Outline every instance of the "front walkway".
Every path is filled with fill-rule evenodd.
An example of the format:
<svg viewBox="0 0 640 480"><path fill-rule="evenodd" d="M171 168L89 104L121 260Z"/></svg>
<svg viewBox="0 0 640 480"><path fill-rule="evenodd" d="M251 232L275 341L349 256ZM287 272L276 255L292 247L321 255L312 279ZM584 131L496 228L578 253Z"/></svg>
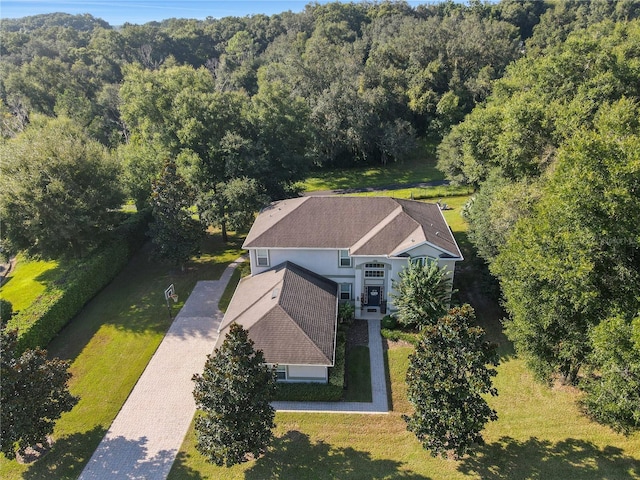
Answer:
<svg viewBox="0 0 640 480"><path fill-rule="evenodd" d="M218 302L236 266L244 260L238 259L227 267L218 281L199 281L181 310L120 411L79 478L85 480L122 478L135 479L162 479L166 478L196 411L195 401L192 394L193 388L192 376L203 371L207 355L213 352L218 336L217 329L224 315L218 309Z"/></svg>
<svg viewBox="0 0 640 480"><path fill-rule="evenodd" d="M371 370L372 394L373 402L279 402L273 402L272 406L278 411L294 411L317 412L377 414L388 414L388 403L382 343L379 319L368 319L369 346Z"/></svg>

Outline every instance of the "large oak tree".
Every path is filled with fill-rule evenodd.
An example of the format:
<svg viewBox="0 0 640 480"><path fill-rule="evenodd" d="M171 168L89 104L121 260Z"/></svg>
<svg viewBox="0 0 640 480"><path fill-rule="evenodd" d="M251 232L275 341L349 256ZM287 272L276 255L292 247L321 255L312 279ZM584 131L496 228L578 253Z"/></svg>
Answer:
<svg viewBox="0 0 640 480"><path fill-rule="evenodd" d="M0 215L3 223L2 236L4 247L11 251L26 250L31 253L53 258L65 255L80 256L106 236L114 224L113 210L122 206L123 196L118 179L119 169L106 149L70 120L65 118L51 119L40 117L34 119L26 130L0 146Z"/></svg>

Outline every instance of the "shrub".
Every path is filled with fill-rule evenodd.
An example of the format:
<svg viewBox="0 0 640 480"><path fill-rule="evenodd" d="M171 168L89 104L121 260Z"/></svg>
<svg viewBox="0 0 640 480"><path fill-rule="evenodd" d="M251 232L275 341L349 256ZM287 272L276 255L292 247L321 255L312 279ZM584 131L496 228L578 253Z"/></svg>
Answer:
<svg viewBox="0 0 640 480"><path fill-rule="evenodd" d="M68 266L56 281L52 282L41 296L31 305L14 316L9 323L11 328L17 328L19 332L18 351L46 346L57 334L82 308L94 296L115 277L144 242L150 216L148 211L143 211L134 215L123 223L115 230L111 240L97 249L88 257L77 261Z"/></svg>
<svg viewBox="0 0 640 480"><path fill-rule="evenodd" d="M338 319L340 324L344 324L349 325L351 324L355 317L355 307L349 302L348 302L338 304Z"/></svg>
<svg viewBox="0 0 640 480"><path fill-rule="evenodd" d="M381 329L381 333L382 337L388 340L393 341L403 341L416 345L418 342L419 336L415 333L404 332L400 330Z"/></svg>
<svg viewBox="0 0 640 480"><path fill-rule="evenodd" d="M398 324L397 320L395 316L389 315L385 315L381 321L381 327L384 329L392 330L396 328L397 328Z"/></svg>
<svg viewBox="0 0 640 480"><path fill-rule="evenodd" d="M13 314L13 308L12 303L4 299L0 299L0 325L5 323L9 321Z"/></svg>

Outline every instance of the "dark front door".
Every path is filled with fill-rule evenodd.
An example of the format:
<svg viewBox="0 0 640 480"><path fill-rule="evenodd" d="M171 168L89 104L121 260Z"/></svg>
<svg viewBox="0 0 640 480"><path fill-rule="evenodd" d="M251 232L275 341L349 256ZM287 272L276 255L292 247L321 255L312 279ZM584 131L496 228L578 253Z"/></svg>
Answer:
<svg viewBox="0 0 640 480"><path fill-rule="evenodd" d="M379 306L381 298L380 300L381 287L379 286L370 286L368 287L367 288L367 292L368 306Z"/></svg>

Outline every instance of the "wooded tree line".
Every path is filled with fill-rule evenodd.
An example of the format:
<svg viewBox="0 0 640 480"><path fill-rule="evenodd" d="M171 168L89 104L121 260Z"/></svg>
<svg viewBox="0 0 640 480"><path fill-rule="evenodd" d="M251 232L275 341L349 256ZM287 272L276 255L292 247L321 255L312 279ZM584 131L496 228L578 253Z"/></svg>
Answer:
<svg viewBox="0 0 640 480"><path fill-rule="evenodd" d="M109 213L126 194L141 207L153 203L156 220L185 233L184 242L192 240L189 204L195 205L204 224L237 229L266 201L288 196L310 168L402 161L420 137L441 138L438 163L450 179L479 189L467 211L473 241L500 281L508 314L507 333L538 375L548 380L559 374L568 382L580 382L587 393L584 405L594 417L626 432L640 425L640 297L638 210L639 25L639 1L545 2L537 1L457 4L450 2L412 7L403 2L309 4L303 12L198 21L177 19L115 28L92 16L46 15L3 21L0 27L0 156L0 212L4 249L24 249L50 256L85 252L112 223ZM172 253L176 262L193 252L186 243ZM40 205L35 214L26 207Z"/></svg>
<svg viewBox="0 0 640 480"><path fill-rule="evenodd" d="M106 170L121 177L125 193L103 175L80 182L58 169L37 181L9 162L3 172L5 197L0 206L10 238L4 249L30 249L50 256L70 251L81 254L96 241L95 231L108 229L110 223L68 211L48 213L47 222L36 222L17 207L33 203L33 192L40 190L44 199L52 188L89 191L86 200L75 201L78 211L100 211L94 205L104 193L104 210L115 208L113 202L124 193L142 207L149 203L154 186L169 161L176 164L176 175L187 183L202 222L226 229L245 226L255 209L268 200L288 197L309 168L400 161L414 149L417 137L439 137L490 93L493 79L501 77L507 65L528 51L544 51L552 41L562 41L571 29L607 18L624 19L635 16L639 10L634 3L610 2L545 4L540 2L507 1L496 4L472 3L464 6L450 2L411 7L404 2L309 4L303 12L200 20L177 19L115 28L89 15L51 14L4 21L0 27L0 108L4 155L20 163L49 157L45 144L28 153L28 129L37 128L74 143L82 135L82 143L101 142L105 147ZM64 234L55 249L45 248L55 232L48 224L67 225L69 231L92 232L69 239ZM173 225L189 224L186 211L178 212ZM53 117L68 117L68 123L46 122ZM37 163L32 171L47 170Z"/></svg>
<svg viewBox="0 0 640 480"><path fill-rule="evenodd" d="M587 392L583 404L590 415L626 433L640 427L640 55L640 21L625 22L607 21L570 33L565 41L546 48L543 55L532 51L508 67L505 76L494 83L492 94L444 138L439 150L439 165L451 179L480 188L465 211L470 224L470 237L499 280L507 312L506 333L541 380L552 381L559 375L565 382L579 385Z"/></svg>

